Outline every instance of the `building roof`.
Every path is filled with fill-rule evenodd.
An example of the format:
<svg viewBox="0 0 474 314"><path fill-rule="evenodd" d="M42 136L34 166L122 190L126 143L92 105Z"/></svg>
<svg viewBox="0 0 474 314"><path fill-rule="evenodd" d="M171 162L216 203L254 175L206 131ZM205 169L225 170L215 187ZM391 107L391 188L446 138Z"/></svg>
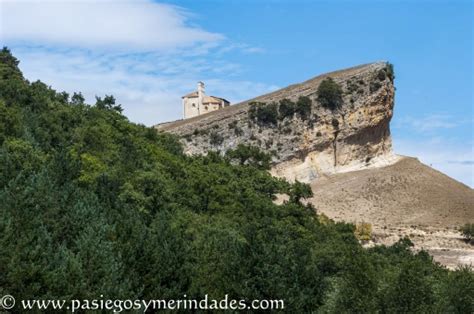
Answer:
<svg viewBox="0 0 474 314"><path fill-rule="evenodd" d="M221 101L223 101L227 103L231 103L229 101L223 98L215 96L210 96L204 95L203 98L203 103L221 103ZM198 97L198 91L193 91L195 92L192 92L181 97L184 98L194 98Z"/></svg>
<svg viewBox="0 0 474 314"><path fill-rule="evenodd" d="M203 99L203 104L206 103L221 103L223 101L228 102L228 101L222 98L214 96L204 96Z"/></svg>
<svg viewBox="0 0 474 314"><path fill-rule="evenodd" d="M191 98L198 97L198 93L199 92L195 91L194 92L187 94L181 97L184 98Z"/></svg>

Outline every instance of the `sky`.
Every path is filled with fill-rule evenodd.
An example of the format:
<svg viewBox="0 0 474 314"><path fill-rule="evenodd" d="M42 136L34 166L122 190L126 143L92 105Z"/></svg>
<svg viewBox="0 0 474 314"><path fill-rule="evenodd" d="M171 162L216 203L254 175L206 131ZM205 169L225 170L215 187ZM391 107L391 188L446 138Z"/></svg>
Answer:
<svg viewBox="0 0 474 314"><path fill-rule="evenodd" d="M90 103L94 103L95 96L114 95L131 121L148 125L182 118L181 96L195 90L197 81L205 81L207 93L228 99L234 103L305 80L325 72L376 61L385 60L394 64L396 76L395 110L391 125L395 153L417 157L423 162L474 188L473 43L474 16L472 1L378 1L228 0L224 1L82 0L45 1L0 0L0 45L9 47L20 62L20 67L29 81L41 80L59 91L82 92Z"/></svg>

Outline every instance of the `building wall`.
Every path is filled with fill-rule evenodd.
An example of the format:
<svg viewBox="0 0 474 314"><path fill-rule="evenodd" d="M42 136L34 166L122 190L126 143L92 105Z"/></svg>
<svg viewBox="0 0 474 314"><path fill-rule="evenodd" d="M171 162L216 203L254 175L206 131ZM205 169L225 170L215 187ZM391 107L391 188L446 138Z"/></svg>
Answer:
<svg viewBox="0 0 474 314"><path fill-rule="evenodd" d="M199 114L199 107L198 98L196 97L192 97L190 98L183 98L184 116L185 119L200 115Z"/></svg>
<svg viewBox="0 0 474 314"><path fill-rule="evenodd" d="M200 111L201 115L202 114L218 110L222 108L221 104L217 103L204 103Z"/></svg>

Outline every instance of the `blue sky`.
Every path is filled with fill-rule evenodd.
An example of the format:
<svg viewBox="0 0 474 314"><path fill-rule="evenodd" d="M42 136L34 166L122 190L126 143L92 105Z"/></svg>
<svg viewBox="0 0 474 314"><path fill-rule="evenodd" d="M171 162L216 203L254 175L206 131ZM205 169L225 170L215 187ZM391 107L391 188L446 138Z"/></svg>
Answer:
<svg viewBox="0 0 474 314"><path fill-rule="evenodd" d="M133 121L149 125L181 118L180 96L194 89L197 80L204 80L208 93L228 98L234 103L306 79L321 73L379 60L387 60L395 65L397 91L394 117L391 124L395 153L419 157L424 162L469 185L474 187L473 118L473 6L471 1L206 1L153 1L149 0L127 1L90 0L60 1L24 1L0 0L0 43L9 46L21 61L21 68L29 80L41 79L59 90L82 91L90 102L95 95L114 94L125 109L125 114Z"/></svg>

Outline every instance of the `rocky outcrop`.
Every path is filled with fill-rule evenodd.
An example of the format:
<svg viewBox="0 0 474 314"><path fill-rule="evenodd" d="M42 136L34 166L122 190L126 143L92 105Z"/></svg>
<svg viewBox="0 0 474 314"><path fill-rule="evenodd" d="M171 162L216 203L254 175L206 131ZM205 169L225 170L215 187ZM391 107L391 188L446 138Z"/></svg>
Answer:
<svg viewBox="0 0 474 314"><path fill-rule="evenodd" d="M273 155L272 174L292 180L296 179L306 182L327 174L370 168L393 163L396 159L392 151L389 123L393 113L394 97L394 88L391 67L386 62L378 62L329 73L320 76L224 109L194 118L156 126L159 130L176 134L182 137L182 141L188 154L204 154L211 149L223 152L241 143L257 146ZM249 112L252 102L277 103L285 98L295 102L302 96L312 99L311 114L304 119L299 114L281 119L276 123L263 125L253 120ZM323 107L318 100L317 93L320 83L329 76L343 89L342 106L338 109L333 110Z"/></svg>

